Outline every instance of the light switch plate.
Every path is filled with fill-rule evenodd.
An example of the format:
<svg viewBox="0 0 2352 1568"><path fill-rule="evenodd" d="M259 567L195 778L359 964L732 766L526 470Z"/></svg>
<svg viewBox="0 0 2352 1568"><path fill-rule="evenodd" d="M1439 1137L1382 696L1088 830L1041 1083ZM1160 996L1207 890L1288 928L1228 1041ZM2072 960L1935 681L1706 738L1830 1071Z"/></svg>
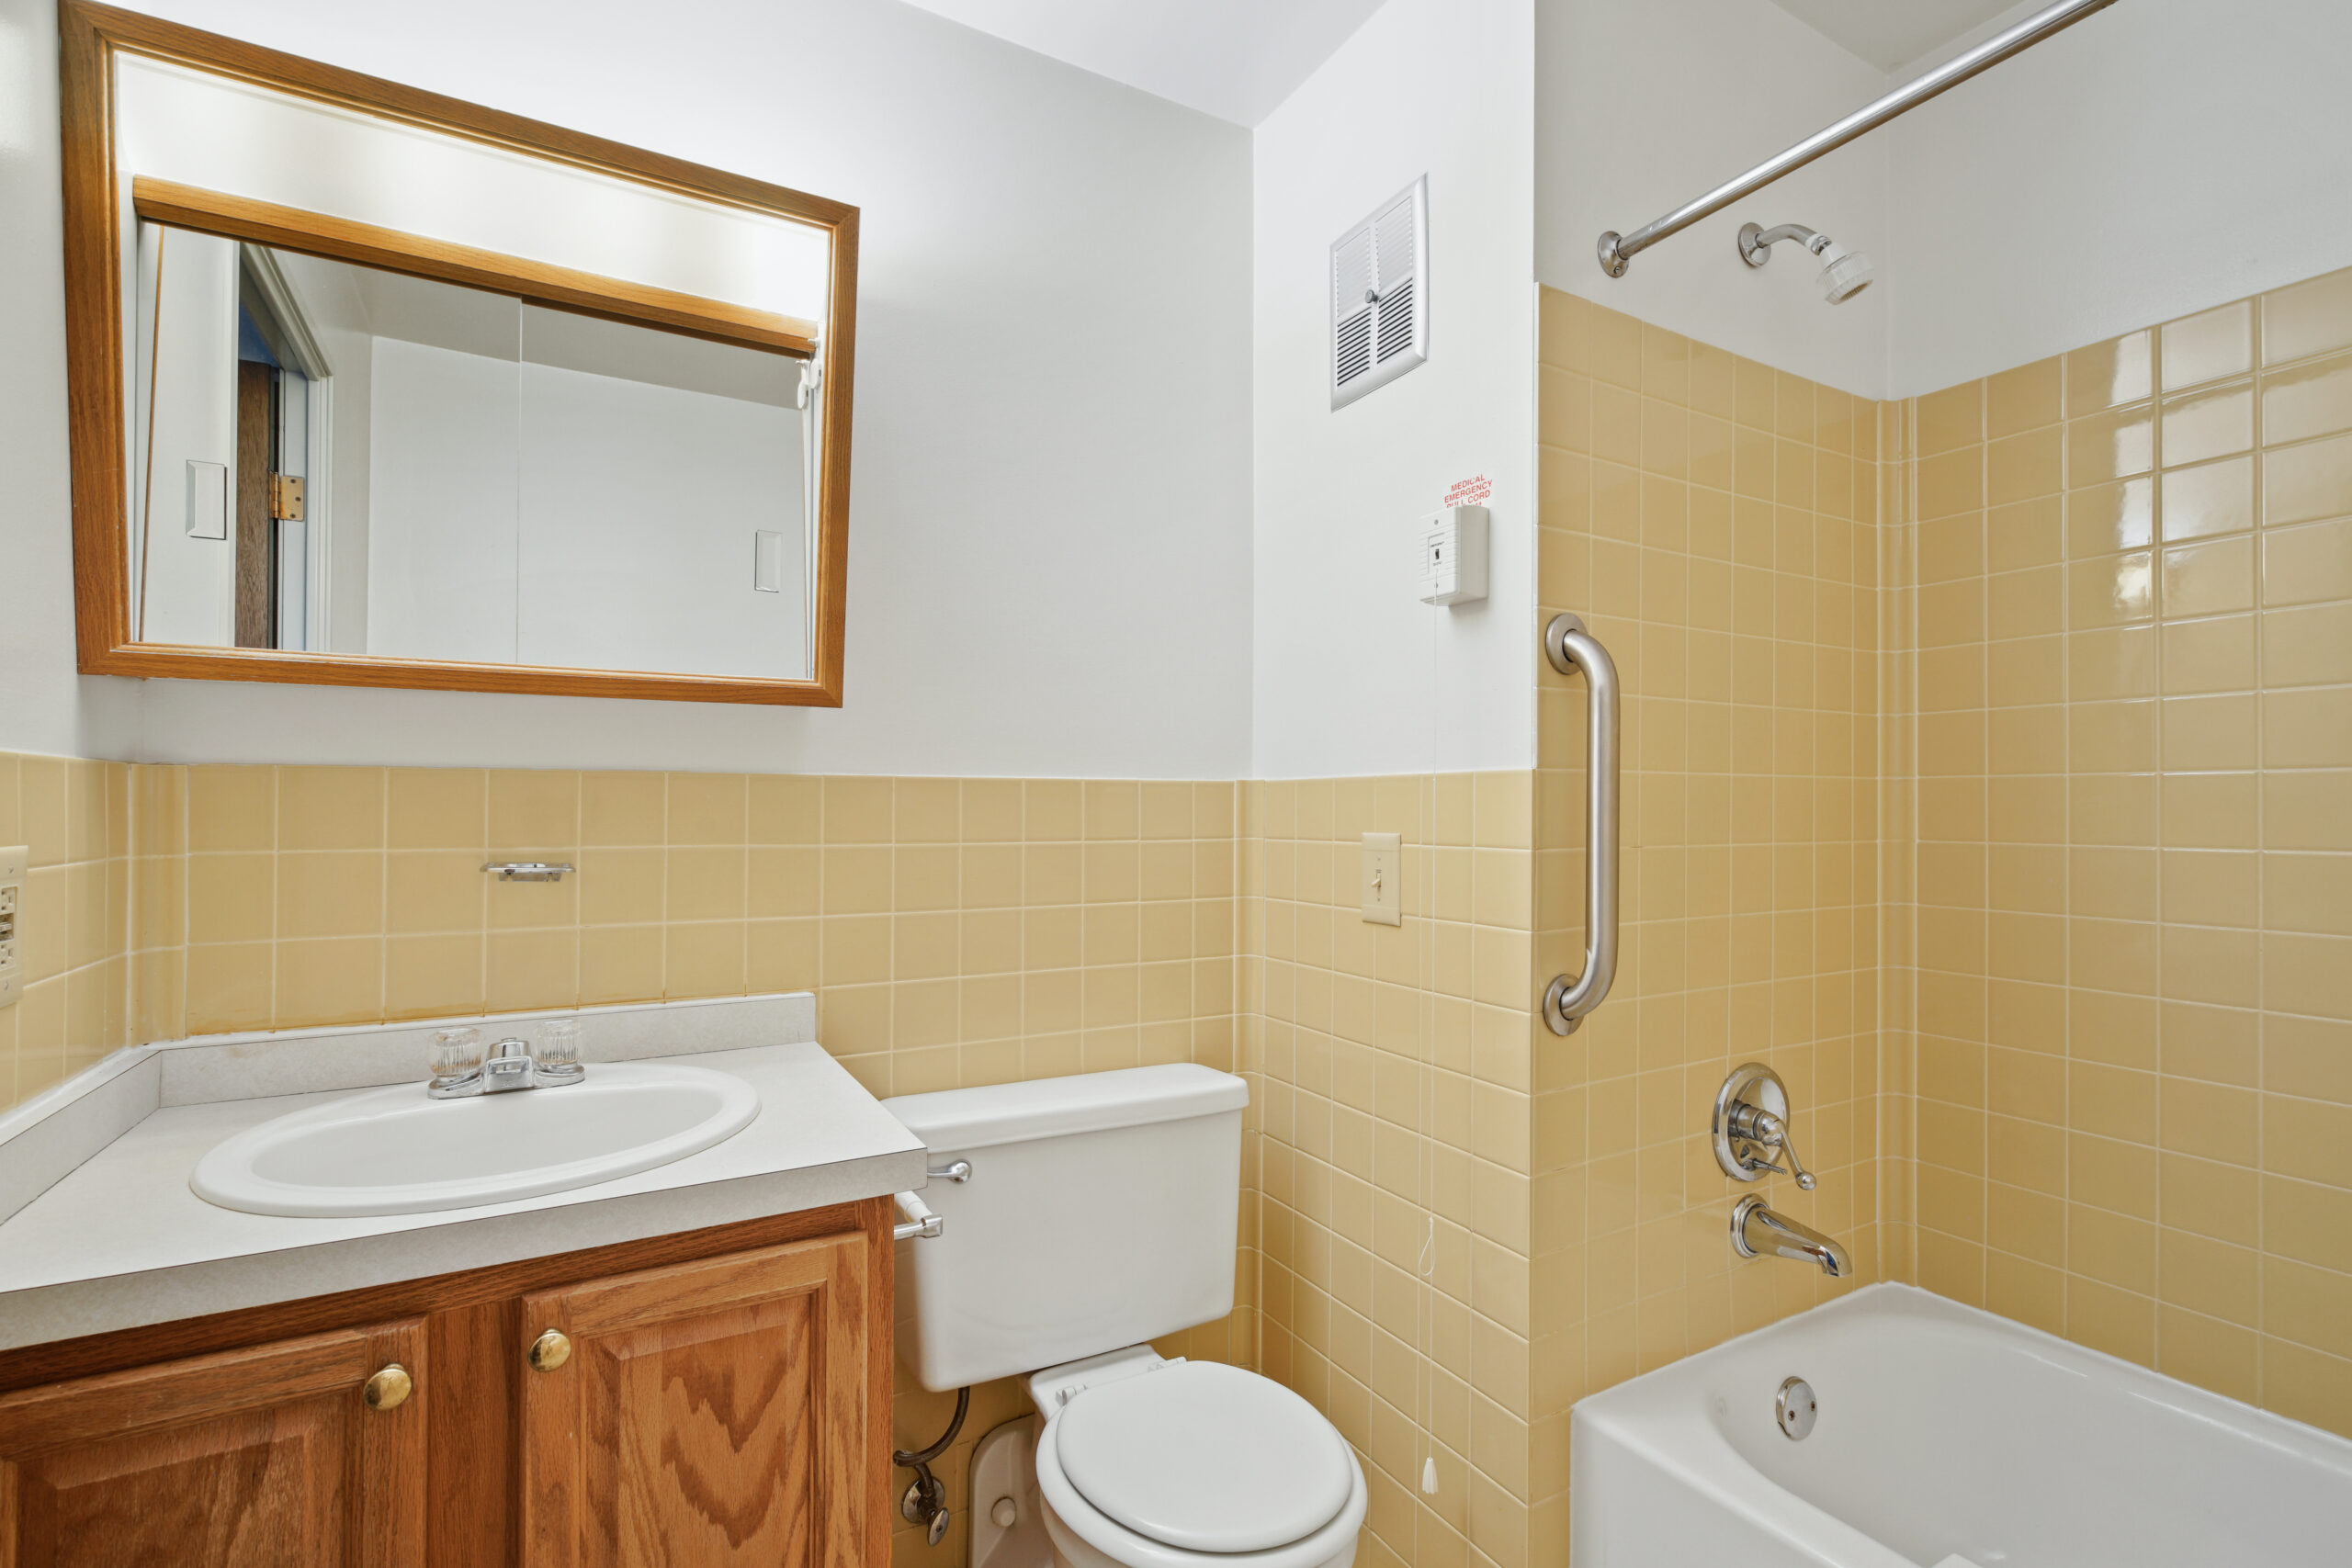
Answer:
<svg viewBox="0 0 2352 1568"><path fill-rule="evenodd" d="M28 864L28 849L25 846L0 846L0 1009L17 1002L22 991L21 936L23 886Z"/></svg>
<svg viewBox="0 0 2352 1568"><path fill-rule="evenodd" d="M228 491L229 471L226 465L195 459L187 460L187 493L185 532L191 538L227 540L229 510Z"/></svg>
<svg viewBox="0 0 2352 1568"><path fill-rule="evenodd" d="M1362 867L1363 871L1362 905L1363 921L1395 926L1401 925L1401 836L1396 833L1366 832L1363 836Z"/></svg>

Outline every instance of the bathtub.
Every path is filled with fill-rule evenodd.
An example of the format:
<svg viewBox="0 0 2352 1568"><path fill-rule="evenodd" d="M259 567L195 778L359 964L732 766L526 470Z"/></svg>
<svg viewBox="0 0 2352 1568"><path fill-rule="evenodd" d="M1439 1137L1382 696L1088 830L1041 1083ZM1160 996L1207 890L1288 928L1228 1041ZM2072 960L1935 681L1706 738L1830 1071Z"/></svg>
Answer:
<svg viewBox="0 0 2352 1568"><path fill-rule="evenodd" d="M1571 1561L1575 1568L2344 1568L2352 1562L2352 1443L1908 1286L1880 1284L1587 1398L1572 1413ZM1775 1408L1784 1379L1810 1383L1817 1414L1802 1440L1784 1435Z"/></svg>

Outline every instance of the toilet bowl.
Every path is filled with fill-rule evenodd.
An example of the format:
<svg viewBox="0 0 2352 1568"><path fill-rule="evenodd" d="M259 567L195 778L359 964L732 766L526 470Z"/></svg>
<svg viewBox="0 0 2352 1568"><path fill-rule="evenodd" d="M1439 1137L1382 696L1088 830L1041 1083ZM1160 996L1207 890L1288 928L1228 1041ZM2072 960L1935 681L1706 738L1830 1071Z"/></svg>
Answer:
<svg viewBox="0 0 2352 1568"><path fill-rule="evenodd" d="M1250 1568L1349 1568L1369 1504L1366 1484L1354 1453L1334 1427L1299 1395L1254 1372L1216 1363L1163 1360L1146 1347L1080 1363L1085 1381L1073 1390L1069 1369L1051 1369L1030 1380L1045 1420L1034 1460L1044 1525L1058 1568L1193 1568L1245 1563Z"/></svg>

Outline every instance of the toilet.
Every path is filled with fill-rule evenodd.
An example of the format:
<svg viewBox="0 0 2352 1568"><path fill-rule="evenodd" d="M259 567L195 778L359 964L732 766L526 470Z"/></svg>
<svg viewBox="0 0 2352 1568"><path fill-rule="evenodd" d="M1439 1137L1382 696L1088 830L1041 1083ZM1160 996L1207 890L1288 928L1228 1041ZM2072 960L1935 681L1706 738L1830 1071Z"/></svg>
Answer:
<svg viewBox="0 0 2352 1568"><path fill-rule="evenodd" d="M913 1307L899 1343L920 1383L934 1393L1022 1375L1043 1421L1034 1454L1037 1506L1058 1568L1349 1568L1367 1508L1366 1481L1349 1443L1306 1399L1265 1377L1220 1363L1164 1359L1150 1339L1227 1316L1234 1303L1244 1080L1198 1065L1176 1064L901 1097L883 1102L930 1149L932 1169L967 1160L967 1180L933 1179L921 1196L944 1223L939 1235L901 1245L901 1300Z"/></svg>

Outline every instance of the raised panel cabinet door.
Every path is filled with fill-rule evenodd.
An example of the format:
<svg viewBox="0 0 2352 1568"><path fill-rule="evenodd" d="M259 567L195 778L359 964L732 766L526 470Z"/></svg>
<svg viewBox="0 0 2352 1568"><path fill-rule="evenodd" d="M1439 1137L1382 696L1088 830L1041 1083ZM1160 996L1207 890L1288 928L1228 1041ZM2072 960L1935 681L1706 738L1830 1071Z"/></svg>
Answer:
<svg viewBox="0 0 2352 1568"><path fill-rule="evenodd" d="M426 1444L424 1402L409 1393L424 1375L424 1320L326 1333L0 1394L0 1568L424 1568Z"/></svg>
<svg viewBox="0 0 2352 1568"><path fill-rule="evenodd" d="M536 1568L878 1568L888 1537L871 1479L881 1458L869 1357L888 1352L887 1322L877 1331L876 1250L865 1233L849 1233L609 1278L525 1297L519 1354L533 1358L523 1378L522 1537L525 1561Z"/></svg>

